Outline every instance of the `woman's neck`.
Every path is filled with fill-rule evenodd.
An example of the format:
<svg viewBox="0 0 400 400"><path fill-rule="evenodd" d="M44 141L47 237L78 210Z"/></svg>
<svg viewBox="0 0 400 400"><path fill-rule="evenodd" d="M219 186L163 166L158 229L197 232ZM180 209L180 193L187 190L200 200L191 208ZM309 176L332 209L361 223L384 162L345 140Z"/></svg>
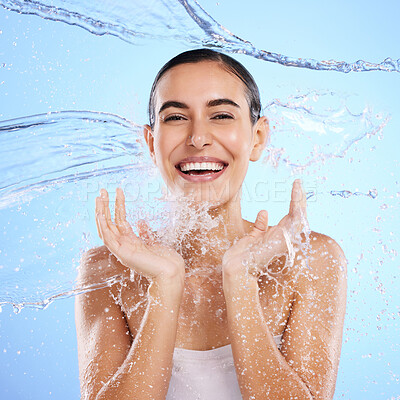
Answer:
<svg viewBox="0 0 400 400"><path fill-rule="evenodd" d="M242 237L249 231L251 224L242 218L241 213L240 201L226 203L217 207L203 210L196 215L197 223L194 229L183 236L179 246L186 263L187 268L189 273L199 269L206 273L208 272L212 273L221 264L222 258L225 252L232 244L236 240Z"/></svg>

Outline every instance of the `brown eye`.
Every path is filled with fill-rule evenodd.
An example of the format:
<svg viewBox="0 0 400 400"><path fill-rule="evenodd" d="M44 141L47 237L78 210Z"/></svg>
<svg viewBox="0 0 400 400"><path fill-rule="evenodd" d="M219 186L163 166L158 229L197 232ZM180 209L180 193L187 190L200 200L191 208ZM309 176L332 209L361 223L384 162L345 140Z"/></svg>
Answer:
<svg viewBox="0 0 400 400"><path fill-rule="evenodd" d="M213 117L213 119L221 120L224 119L233 119L233 116L232 115L223 113L224 114L219 114Z"/></svg>
<svg viewBox="0 0 400 400"><path fill-rule="evenodd" d="M185 120L186 118L181 115L173 115L166 117L164 120L164 122L172 121L176 121Z"/></svg>

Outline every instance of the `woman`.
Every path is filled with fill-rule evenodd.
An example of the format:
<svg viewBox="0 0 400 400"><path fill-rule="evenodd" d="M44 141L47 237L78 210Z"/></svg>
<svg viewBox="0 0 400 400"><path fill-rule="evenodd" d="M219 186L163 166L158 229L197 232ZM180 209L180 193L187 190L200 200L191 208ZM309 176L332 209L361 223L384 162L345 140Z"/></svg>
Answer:
<svg viewBox="0 0 400 400"><path fill-rule="evenodd" d="M149 107L150 125L145 125L144 134L151 155L170 191L178 198L188 199L193 208L206 203L210 225L194 228L189 235L181 236L179 251L164 245L142 220L138 224L139 237L135 234L126 219L124 193L117 188L114 223L111 218L108 194L103 188L96 202L96 219L99 235L105 246L91 250L83 257L79 280L84 286L117 275L127 277L122 283L114 283L110 287L80 295L75 302L82 397L86 399L315 399L329 399L333 397L340 354L346 298L346 263L342 250L331 238L307 229L305 197L299 179L293 183L289 212L275 227L268 227L268 212L261 210L253 224L241 217L240 199L241 187L250 161L259 159L269 135L266 117L260 117L261 108L257 86L248 71L232 58L214 51L202 49L183 53L168 62L157 75L151 93Z"/></svg>

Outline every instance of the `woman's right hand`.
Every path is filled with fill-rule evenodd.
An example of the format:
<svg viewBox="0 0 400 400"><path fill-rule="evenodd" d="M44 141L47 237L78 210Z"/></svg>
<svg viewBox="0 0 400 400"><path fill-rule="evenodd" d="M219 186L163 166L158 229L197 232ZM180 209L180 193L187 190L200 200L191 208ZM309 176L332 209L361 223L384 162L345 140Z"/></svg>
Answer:
<svg viewBox="0 0 400 400"><path fill-rule="evenodd" d="M109 197L106 189L101 189L100 196L96 198L96 223L99 236L103 241L105 245L123 265L145 277L151 281L155 281L160 283L164 280L183 280L185 269L184 259L174 250L157 243L148 235L148 240L144 241L134 233L130 225L126 219L125 198L123 190L118 187L116 192L115 215L115 223L112 222L109 206ZM139 230L146 232L145 222L142 220Z"/></svg>

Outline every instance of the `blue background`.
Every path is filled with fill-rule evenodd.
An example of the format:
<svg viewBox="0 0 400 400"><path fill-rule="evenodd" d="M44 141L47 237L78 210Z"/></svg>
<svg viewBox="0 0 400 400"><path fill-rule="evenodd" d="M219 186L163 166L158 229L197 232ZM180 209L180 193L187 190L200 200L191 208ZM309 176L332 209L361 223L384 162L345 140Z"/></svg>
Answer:
<svg viewBox="0 0 400 400"><path fill-rule="evenodd" d="M311 229L331 235L340 243L349 260L349 281L348 306L341 362L335 398L358 399L400 399L399 379L400 375L399 338L400 298L398 291L400 268L397 253L385 251L384 244L398 253L399 201L400 196L398 154L399 142L400 74L379 72L345 74L289 68L238 55L237 59L245 64L259 83L264 103L273 98L279 98L290 92L327 89L340 93L357 94L358 104L365 104L392 116L381 141L375 137L361 142L354 151L355 162L350 164L338 161L318 170L318 174L327 175L330 189L368 192L372 188L377 188L378 196L375 200L365 197L351 197L347 199L322 195L308 206ZM45 20L35 16L20 15L0 8L0 120L60 110L90 110L111 112L138 123L146 123L146 107L149 90L155 74L165 61L191 45L171 40L149 40L133 45L111 36L96 36L78 27ZM400 7L399 1L337 1L333 2L287 1L282 2L221 0L217 3L213 1L201 1L201 5L220 23L237 35L250 41L259 48L295 57L354 61L361 59L378 63L387 57L400 58L398 26ZM5 400L28 399L79 399L78 367L73 305L74 299L54 301L46 310L25 309L15 315L10 307L4 306L0 315L0 397ZM285 204L268 206L277 212L271 217L273 224L284 213ZM3 235L13 235L14 230L6 221L2 221ZM244 211L251 219L256 211L249 209Z"/></svg>

